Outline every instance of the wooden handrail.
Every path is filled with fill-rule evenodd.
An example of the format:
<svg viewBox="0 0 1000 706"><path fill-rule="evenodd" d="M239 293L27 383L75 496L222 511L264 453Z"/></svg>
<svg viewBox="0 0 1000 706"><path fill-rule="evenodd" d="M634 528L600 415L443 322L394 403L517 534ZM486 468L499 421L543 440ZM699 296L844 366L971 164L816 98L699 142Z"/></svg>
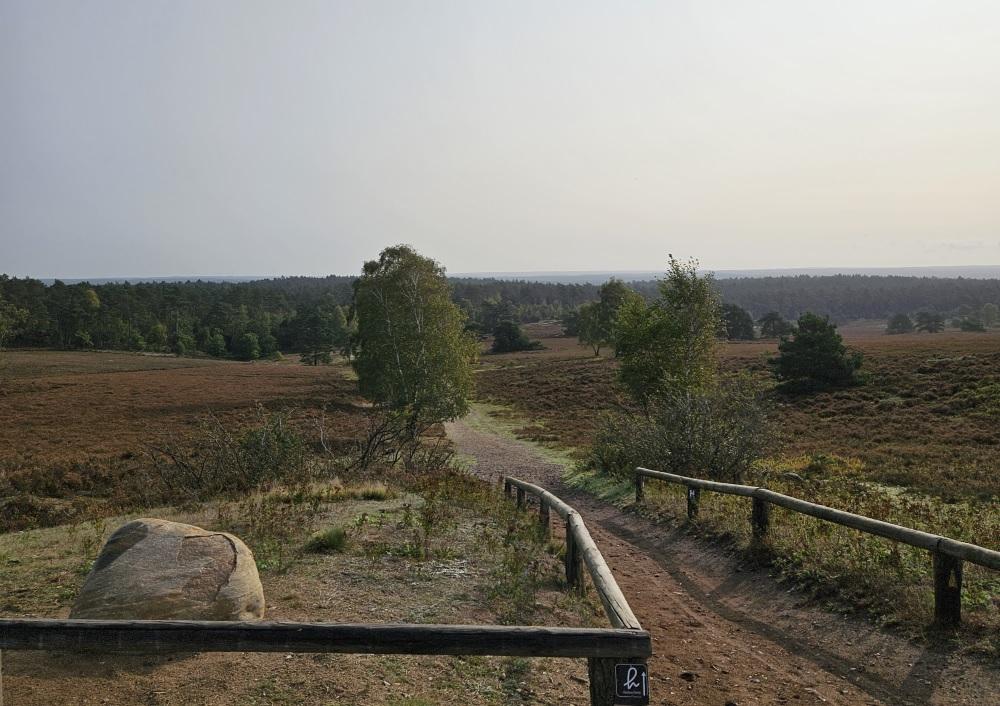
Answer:
<svg viewBox="0 0 1000 706"><path fill-rule="evenodd" d="M574 657L610 657L643 656L650 654L649 633L633 630L523 626L406 624L354 624L211 621L40 619L20 619L0 619L0 649L162 654L184 651L197 652L284 652L386 654L417 654Z"/></svg>
<svg viewBox="0 0 1000 706"><path fill-rule="evenodd" d="M765 488L721 483L660 472L640 467L636 469L636 475L715 492L756 498L804 514L869 533L881 536L930 551L941 553L1000 571L1000 552L964 542L886 522L806 501L769 490Z"/></svg>
<svg viewBox="0 0 1000 706"><path fill-rule="evenodd" d="M543 509L547 506L553 509L566 523L567 549L567 579L570 584L579 586L579 578L576 564L581 560L586 565L609 620L615 628L641 630L641 626L602 555L578 512L558 497L541 487L512 477L504 477L505 492L509 493L511 488L517 488L520 493L530 493L538 498Z"/></svg>
<svg viewBox="0 0 1000 706"><path fill-rule="evenodd" d="M698 514L698 498L701 490L753 498L752 520L754 542L763 542L769 526L769 506L773 504L799 513L926 550L932 553L935 591L935 623L945 626L955 626L960 623L961 611L962 562L966 561L1000 571L1000 552L976 545L886 522L806 501L760 487L724 483L689 477L638 467L635 471L635 487L636 501L640 502L644 499L643 482L646 477L688 487L688 515L690 519Z"/></svg>

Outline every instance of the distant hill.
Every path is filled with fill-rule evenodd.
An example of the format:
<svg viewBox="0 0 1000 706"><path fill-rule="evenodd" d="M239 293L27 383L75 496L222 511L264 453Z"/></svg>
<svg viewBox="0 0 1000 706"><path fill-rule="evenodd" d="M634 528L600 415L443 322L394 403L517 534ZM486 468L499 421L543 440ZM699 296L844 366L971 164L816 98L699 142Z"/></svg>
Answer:
<svg viewBox="0 0 1000 706"><path fill-rule="evenodd" d="M830 268L786 268L730 270L711 270L717 279L780 277L852 275L914 277L987 279L1000 279L1000 265L990 266L883 267L861 268L856 267ZM663 270L641 270L637 271L597 271L505 272L451 273L456 278L486 279L572 284L602 284L613 277L629 282L651 280L663 275Z"/></svg>

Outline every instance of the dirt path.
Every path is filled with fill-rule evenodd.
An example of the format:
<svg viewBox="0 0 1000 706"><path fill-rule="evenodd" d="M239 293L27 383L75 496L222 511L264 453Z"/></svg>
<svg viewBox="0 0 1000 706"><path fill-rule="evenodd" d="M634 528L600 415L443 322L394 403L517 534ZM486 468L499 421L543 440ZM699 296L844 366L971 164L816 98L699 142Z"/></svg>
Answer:
<svg viewBox="0 0 1000 706"><path fill-rule="evenodd" d="M547 461L533 446L496 434L477 430L462 420L446 426L460 453L475 460L473 472L496 483L501 475L511 475L544 485L579 509L641 622L653 637L654 656L650 663L652 704L762 705L767 704L1000 704L1000 668L992 669L974 659L926 649L877 630L864 623L803 606L799 598L780 589L765 573L741 567L737 556L729 556L681 532L623 512L562 485L560 465Z"/></svg>

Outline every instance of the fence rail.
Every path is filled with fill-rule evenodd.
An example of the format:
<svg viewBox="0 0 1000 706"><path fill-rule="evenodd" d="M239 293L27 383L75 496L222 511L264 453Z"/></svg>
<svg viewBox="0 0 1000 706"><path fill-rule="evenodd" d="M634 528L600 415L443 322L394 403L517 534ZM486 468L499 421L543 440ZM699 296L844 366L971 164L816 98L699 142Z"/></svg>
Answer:
<svg viewBox="0 0 1000 706"><path fill-rule="evenodd" d="M611 624L615 628L644 635L649 639L632 610L579 513L559 498L541 487L512 477L503 477L504 493L509 496L515 490L517 506L527 508L529 495L538 499L539 519L547 536L550 530L550 516L552 509L565 522L565 569L567 583L580 592L586 590L581 567L585 565ZM614 700L614 681L616 659L590 658L588 662L592 703L620 703ZM644 665L647 657L651 655L651 643L646 643L642 652L631 653L630 659L616 661Z"/></svg>
<svg viewBox="0 0 1000 706"><path fill-rule="evenodd" d="M687 510L689 519L697 516L701 490L752 498L752 537L757 544L765 541L770 521L770 505L776 505L799 513L927 550L932 553L935 591L935 623L944 626L957 626L961 620L961 591L963 562L966 561L1000 571L1000 552L975 545L813 503L772 491L765 488L724 483L682 476L638 467L635 471L635 495L637 503L644 501L644 481L648 478L688 487Z"/></svg>
<svg viewBox="0 0 1000 706"><path fill-rule="evenodd" d="M641 628L579 515L560 499L541 488L509 479L518 484L521 506L526 492L541 496L547 531L550 507L567 522L567 566L576 566L571 586L582 587L581 562L587 565L613 628L577 628L530 626L403 624L350 624L223 621L0 619L0 656L3 650L43 650L106 653L168 654L182 652L272 652L549 657L588 658L591 706L610 706L616 703L647 703L644 698L621 701L615 692L616 665L643 665L651 652L651 636ZM2 670L0 666L0 706L3 702Z"/></svg>

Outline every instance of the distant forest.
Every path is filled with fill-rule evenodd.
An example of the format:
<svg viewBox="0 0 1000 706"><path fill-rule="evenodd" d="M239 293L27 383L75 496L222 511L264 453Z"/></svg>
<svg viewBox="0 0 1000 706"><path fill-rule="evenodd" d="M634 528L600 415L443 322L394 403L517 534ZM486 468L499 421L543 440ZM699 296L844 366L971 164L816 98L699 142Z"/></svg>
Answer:
<svg viewBox="0 0 1000 706"><path fill-rule="evenodd" d="M342 342L349 327L353 277L287 277L246 282L194 282L45 284L39 280L0 275L0 346L156 350L184 353L197 350L220 356L265 357L278 351L301 351L317 327L333 326ZM792 320L807 310L829 316L838 323L856 319L887 319L894 315L930 311L946 316L966 316L988 303L1000 303L1000 279L931 278L855 275L831 276L805 276L722 279L715 282L723 301L746 309L755 320L772 311ZM525 322L566 318L582 304L598 299L598 285L463 278L451 278L454 300L467 312L472 328L489 333L501 319ZM650 299L656 297L656 281L629 283L637 292Z"/></svg>

